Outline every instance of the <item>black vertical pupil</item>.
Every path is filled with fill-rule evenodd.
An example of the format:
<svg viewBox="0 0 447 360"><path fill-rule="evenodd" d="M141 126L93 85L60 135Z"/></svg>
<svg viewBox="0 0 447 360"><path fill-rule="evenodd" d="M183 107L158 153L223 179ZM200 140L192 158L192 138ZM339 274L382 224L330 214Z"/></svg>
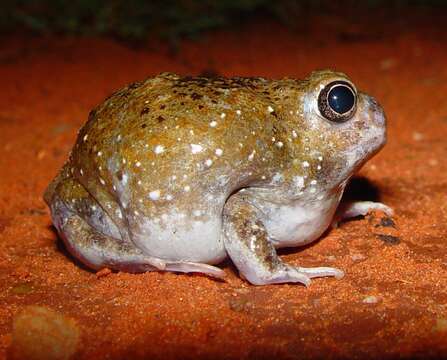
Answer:
<svg viewBox="0 0 447 360"><path fill-rule="evenodd" d="M346 86L342 85L337 85L330 90L328 94L328 104L332 110L339 114L343 114L349 111L354 107L355 103L355 97L353 91Z"/></svg>

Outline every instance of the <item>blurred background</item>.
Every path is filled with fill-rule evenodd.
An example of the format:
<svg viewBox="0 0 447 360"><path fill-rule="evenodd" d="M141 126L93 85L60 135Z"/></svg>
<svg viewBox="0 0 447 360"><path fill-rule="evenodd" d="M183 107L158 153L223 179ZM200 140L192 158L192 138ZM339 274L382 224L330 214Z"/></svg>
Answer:
<svg viewBox="0 0 447 360"><path fill-rule="evenodd" d="M309 19L312 15L327 16L341 16L346 21L358 22L358 15L363 20L374 14L379 18L369 19L373 22L392 20L403 25L412 25L405 23L405 16L409 11L437 13L447 6L444 0L368 0L364 1L346 0L335 1L321 0L281 0L277 1L261 0L224 0L218 1L202 0L169 0L165 1L123 0L100 1L96 0L76 0L72 1L56 0L3 0L0 18L0 29L4 32L13 32L21 30L34 34L104 35L139 44L144 43L149 36L162 37L174 43L183 37L195 37L209 30L220 28L231 28L255 20L269 19L280 22L292 29L303 29L308 25Z"/></svg>

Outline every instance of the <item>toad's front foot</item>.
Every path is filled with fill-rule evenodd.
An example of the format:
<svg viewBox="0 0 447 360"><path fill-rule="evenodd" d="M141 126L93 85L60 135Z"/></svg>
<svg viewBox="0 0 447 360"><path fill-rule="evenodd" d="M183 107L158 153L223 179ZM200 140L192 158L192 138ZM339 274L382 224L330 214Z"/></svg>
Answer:
<svg viewBox="0 0 447 360"><path fill-rule="evenodd" d="M236 196L228 201L224 213L224 241L226 250L242 276L247 279L250 283L257 285L275 284L288 282L301 283L307 286L311 283L312 278L319 277L332 276L338 278L343 277L343 272L334 268L324 267L306 268L289 265L284 263L278 256L274 247L269 238L266 230L261 220L261 215L258 209L242 199Z"/></svg>
<svg viewBox="0 0 447 360"><path fill-rule="evenodd" d="M260 270L257 277L251 282L257 285L272 284L291 282L296 282L304 284L305 286L309 286L312 278L321 277L334 277L340 280L344 275L343 271L335 268L327 267L319 267L309 268L297 267L286 264L282 266L269 274L266 274L265 271Z"/></svg>

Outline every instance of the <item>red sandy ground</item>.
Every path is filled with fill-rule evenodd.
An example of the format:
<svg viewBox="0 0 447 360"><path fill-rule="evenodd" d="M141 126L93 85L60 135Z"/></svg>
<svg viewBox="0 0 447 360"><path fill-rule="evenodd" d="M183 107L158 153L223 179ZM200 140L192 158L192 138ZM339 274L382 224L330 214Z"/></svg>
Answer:
<svg viewBox="0 0 447 360"><path fill-rule="evenodd" d="M390 26L370 35L332 19L321 18L312 26L311 35L289 30L274 24L249 26L238 32L217 32L196 43L184 42L176 55L155 44L144 50L131 49L111 40L56 38L3 40L0 50L0 76L2 80L0 110L0 357L6 357L12 343L12 319L27 305L42 305L75 320L82 334L76 356L82 359L179 358L303 358L426 357L447 356L447 250L446 246L447 220L447 47L443 41L447 33L427 22L414 29ZM316 279L309 288L292 284L256 287L241 280L231 262L221 264L228 276L227 282L218 282L204 276L163 273L128 274L113 273L100 277L80 266L67 256L51 226L49 213L42 199L43 190L62 165L89 110L111 92L130 82L164 71L197 74L205 71L228 75L280 77L305 77L313 68L334 68L348 73L360 88L375 96L385 109L389 120L389 141L384 150L361 170L360 175L368 180L357 183L357 198L381 200L395 209L395 229L380 221L384 214L376 213L363 219L347 222L325 234L321 241L305 248L282 252L286 261L304 266L336 265L347 273L344 279ZM397 244L391 244L378 235L392 235L401 241ZM346 26L342 37L324 31ZM372 303L364 302L373 295Z"/></svg>

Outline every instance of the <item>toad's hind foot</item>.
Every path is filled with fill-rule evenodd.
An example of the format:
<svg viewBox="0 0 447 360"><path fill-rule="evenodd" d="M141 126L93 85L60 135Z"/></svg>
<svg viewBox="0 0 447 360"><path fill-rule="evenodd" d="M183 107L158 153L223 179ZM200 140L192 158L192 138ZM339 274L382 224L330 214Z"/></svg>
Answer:
<svg viewBox="0 0 447 360"><path fill-rule="evenodd" d="M222 279L226 276L225 272L221 269L207 264L183 261L167 261L165 264L165 268L164 270L168 271L190 273L202 273L215 278Z"/></svg>
<svg viewBox="0 0 447 360"><path fill-rule="evenodd" d="M263 284L270 284L290 282L298 282L304 284L305 286L309 286L312 278L321 277L334 277L338 279L342 278L345 275L342 271L335 268L325 267L306 268L293 266L288 264L285 264L272 272L270 276L264 278Z"/></svg>

